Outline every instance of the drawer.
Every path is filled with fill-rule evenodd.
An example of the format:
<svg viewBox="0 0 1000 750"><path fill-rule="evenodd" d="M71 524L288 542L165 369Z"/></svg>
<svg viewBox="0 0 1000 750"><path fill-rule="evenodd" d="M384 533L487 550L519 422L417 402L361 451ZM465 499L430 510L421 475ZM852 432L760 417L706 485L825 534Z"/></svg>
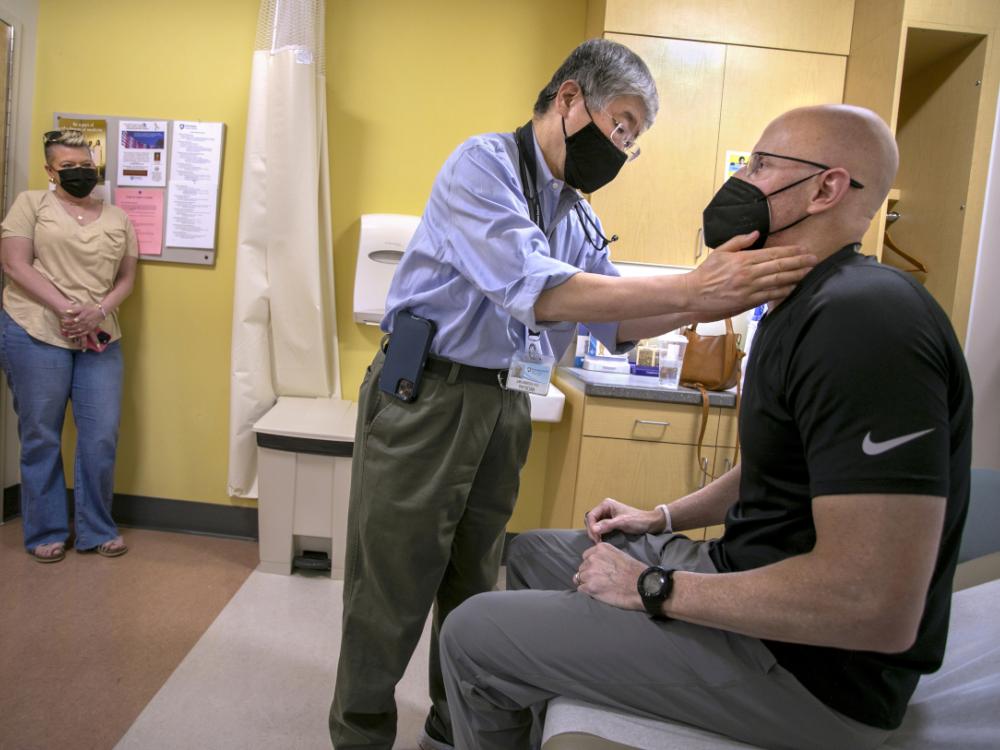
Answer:
<svg viewBox="0 0 1000 750"><path fill-rule="evenodd" d="M738 414L735 408L717 407L712 410L720 415L718 432L716 444L720 446L735 447L736 443L738 428Z"/></svg>
<svg viewBox="0 0 1000 750"><path fill-rule="evenodd" d="M702 422L702 406L694 405L592 397L587 399L584 412L583 435L641 441L692 445L697 444ZM710 409L704 440L704 445L715 445L719 423L719 408Z"/></svg>
<svg viewBox="0 0 1000 750"><path fill-rule="evenodd" d="M669 503L699 488L705 480L698 468L697 447L692 445L676 445L602 438L585 437L582 441L572 520L574 527L582 526L583 514L609 496L633 507L648 510L661 503Z"/></svg>

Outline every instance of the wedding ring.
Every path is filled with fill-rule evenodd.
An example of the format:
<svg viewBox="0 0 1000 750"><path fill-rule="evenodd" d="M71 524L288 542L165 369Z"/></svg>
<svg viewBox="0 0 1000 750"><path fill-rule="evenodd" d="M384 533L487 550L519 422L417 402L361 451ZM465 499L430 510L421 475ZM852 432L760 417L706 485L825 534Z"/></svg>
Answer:
<svg viewBox="0 0 1000 750"><path fill-rule="evenodd" d="M575 573L573 577L574 584L575 583L578 587L581 583L581 581L579 573Z"/></svg>

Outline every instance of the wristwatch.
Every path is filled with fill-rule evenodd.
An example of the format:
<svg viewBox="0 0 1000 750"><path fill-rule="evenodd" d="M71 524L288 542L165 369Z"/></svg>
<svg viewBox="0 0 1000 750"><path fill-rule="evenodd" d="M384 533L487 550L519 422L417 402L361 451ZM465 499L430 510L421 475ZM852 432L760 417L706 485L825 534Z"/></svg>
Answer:
<svg viewBox="0 0 1000 750"><path fill-rule="evenodd" d="M646 610L653 619L667 620L671 619L662 612L662 604L672 593L674 569L667 569L657 566L650 566L637 579L637 589Z"/></svg>

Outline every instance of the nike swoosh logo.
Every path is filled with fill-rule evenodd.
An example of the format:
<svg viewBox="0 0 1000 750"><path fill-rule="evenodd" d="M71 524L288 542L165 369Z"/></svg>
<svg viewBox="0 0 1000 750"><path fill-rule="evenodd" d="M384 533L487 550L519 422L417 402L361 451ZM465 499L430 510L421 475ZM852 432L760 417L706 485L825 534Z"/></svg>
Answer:
<svg viewBox="0 0 1000 750"><path fill-rule="evenodd" d="M865 454L871 456L877 456L929 433L935 429L931 428L884 441L876 442L872 440L870 430L863 440L862 449Z"/></svg>

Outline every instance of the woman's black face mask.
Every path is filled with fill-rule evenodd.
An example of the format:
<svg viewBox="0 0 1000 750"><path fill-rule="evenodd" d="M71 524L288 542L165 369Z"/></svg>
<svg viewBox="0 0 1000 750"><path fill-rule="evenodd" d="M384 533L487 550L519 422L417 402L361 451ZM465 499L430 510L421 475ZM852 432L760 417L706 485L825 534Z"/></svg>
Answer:
<svg viewBox="0 0 1000 750"><path fill-rule="evenodd" d="M90 167L75 167L58 170L60 186L73 197L83 198L89 195L97 184L98 180L97 170Z"/></svg>
<svg viewBox="0 0 1000 750"><path fill-rule="evenodd" d="M709 247L716 248L738 235L759 231L759 237L747 250L762 248L768 236L785 230L805 220L810 214L805 215L784 227L771 231L768 198L791 188L822 173L821 171L798 180L769 194L765 194L753 184L735 177L730 177L718 191L703 212L704 243Z"/></svg>
<svg viewBox="0 0 1000 750"><path fill-rule="evenodd" d="M612 181L617 175L627 160L627 155L616 147L609 137L604 134L590 116L592 121L571 136L566 136L565 117L562 122L566 149L564 172L565 183L585 193L591 193Z"/></svg>

